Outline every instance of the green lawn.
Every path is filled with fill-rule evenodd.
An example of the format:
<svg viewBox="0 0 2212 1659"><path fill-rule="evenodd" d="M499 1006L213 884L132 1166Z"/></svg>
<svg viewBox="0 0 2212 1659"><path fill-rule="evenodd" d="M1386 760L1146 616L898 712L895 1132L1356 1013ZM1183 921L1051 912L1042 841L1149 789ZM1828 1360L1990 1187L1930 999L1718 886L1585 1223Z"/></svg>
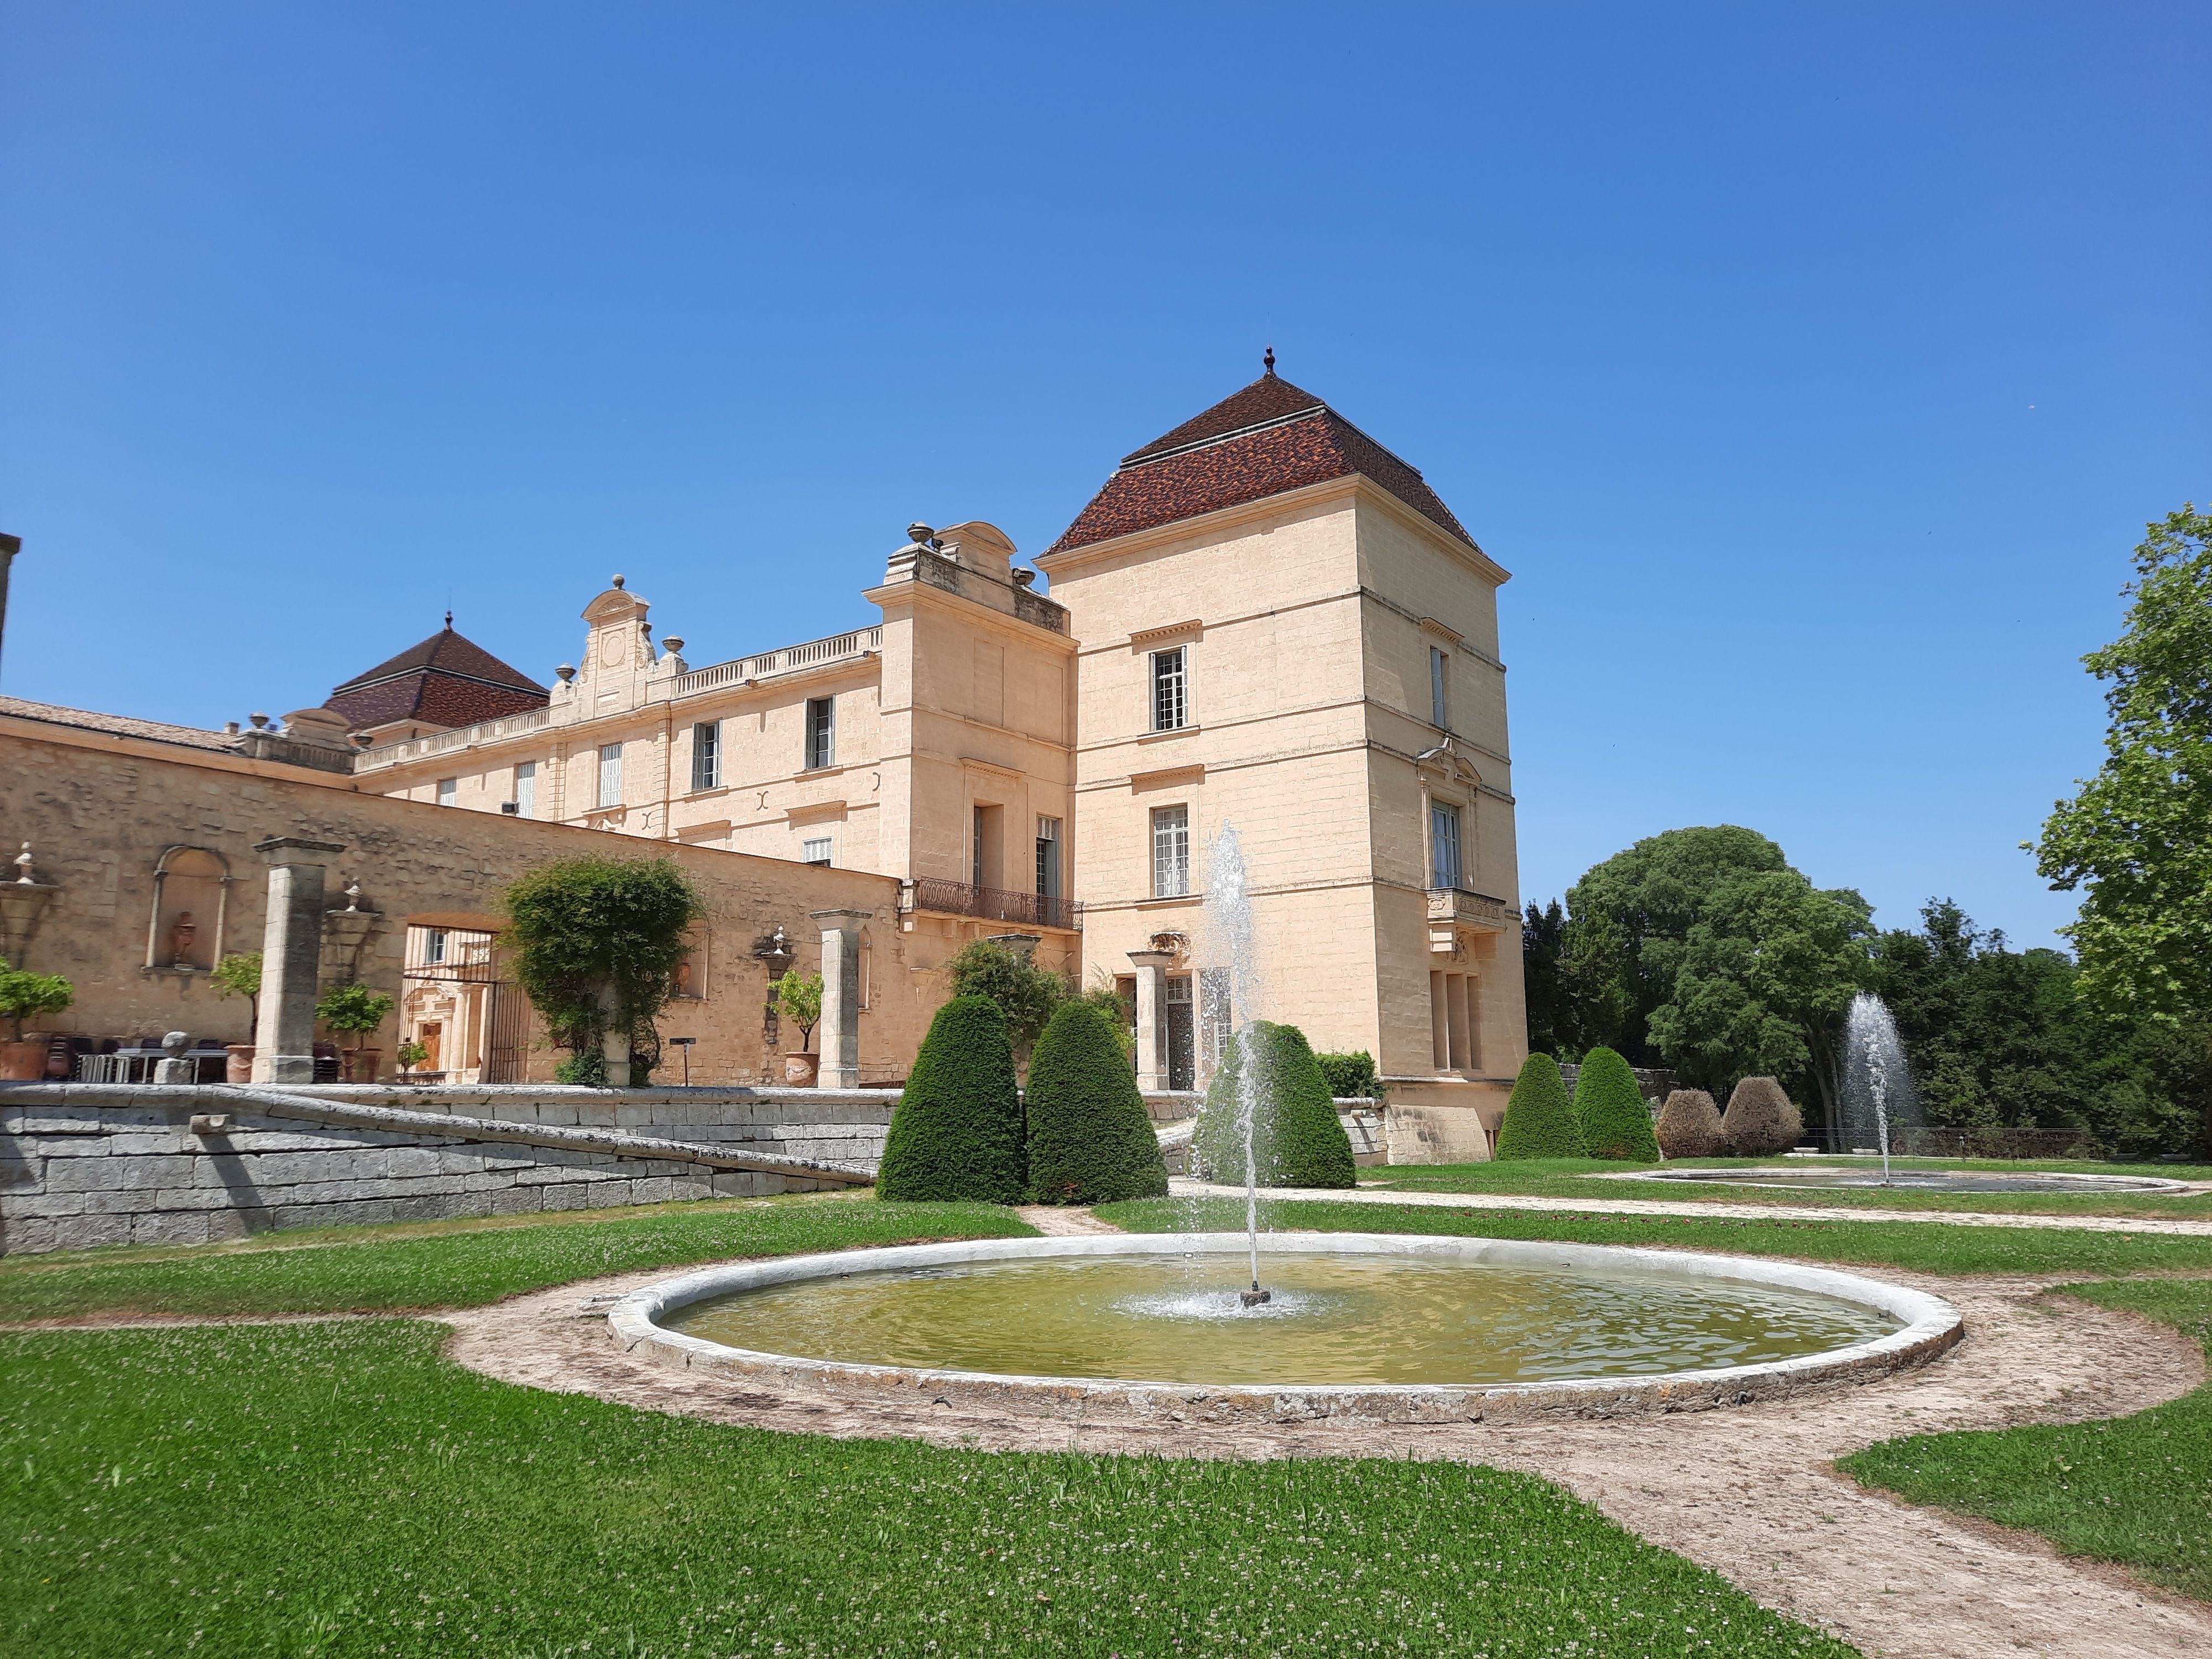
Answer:
<svg viewBox="0 0 2212 1659"><path fill-rule="evenodd" d="M1577 1158L1381 1167L1360 1170L1361 1186L1404 1191L1514 1194L1551 1197L1859 1208L2212 1219L2212 1194L2191 1196L2116 1194L1957 1194L1863 1189L1814 1190L1714 1183L1624 1181L1616 1177L1631 1166L1617 1161ZM2098 1173L2193 1181L2212 1180L2212 1170L2160 1165L2114 1165L2061 1161L2002 1163L1983 1160L1896 1159L1894 1169ZM1775 1167L1782 1159L1676 1159L1667 1168L1745 1170ZM1864 1166L1863 1159L1795 1159L1790 1167Z"/></svg>
<svg viewBox="0 0 2212 1659"><path fill-rule="evenodd" d="M1746 1255L1789 1256L1844 1265L1887 1266L1942 1273L2120 1274L2146 1271L2212 1269L2212 1237L1898 1222L1741 1220L1391 1205L1315 1200L1276 1201L1265 1206L1264 1224L1279 1229L1464 1236L1695 1249ZM1132 1231L1154 1232L1188 1230L1241 1231L1244 1221L1241 1200L1143 1200L1100 1207L1097 1213Z"/></svg>
<svg viewBox="0 0 2212 1659"><path fill-rule="evenodd" d="M114 1249L0 1259L0 1323L93 1313L212 1314L414 1310L479 1305L526 1291L614 1273L722 1259L896 1243L925 1238L1031 1236L1034 1231L1007 1208L983 1204L879 1204L868 1192L652 1206L568 1216L272 1234L233 1246L160 1249Z"/></svg>
<svg viewBox="0 0 2212 1659"><path fill-rule="evenodd" d="M252 1328L21 1334L0 1340L0 1650L13 1655L1128 1655L1806 1656L1846 1659L1852 1650L1759 1607L1715 1576L1632 1536L1546 1481L1465 1465L1332 1460L1254 1463L972 1452L735 1430L492 1382L439 1360L440 1326L401 1320Z"/></svg>
<svg viewBox="0 0 2212 1659"><path fill-rule="evenodd" d="M2128 1418L2067 1426L1917 1436L1883 1442L1840 1462L1839 1467L1867 1486L1889 1489L1911 1502L1943 1506L2041 1534L2065 1551L2124 1563L2144 1576L2197 1597L2212 1601L2212 1386L2168 1404ZM2173 1324L2203 1342L2212 1355L2212 1284L2198 1279L2085 1284L2063 1292Z"/></svg>

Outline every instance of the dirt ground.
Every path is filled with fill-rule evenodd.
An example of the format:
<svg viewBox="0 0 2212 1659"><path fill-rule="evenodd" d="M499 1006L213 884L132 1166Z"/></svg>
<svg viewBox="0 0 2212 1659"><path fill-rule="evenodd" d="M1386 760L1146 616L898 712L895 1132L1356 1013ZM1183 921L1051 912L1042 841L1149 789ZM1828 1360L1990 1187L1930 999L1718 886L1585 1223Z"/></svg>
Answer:
<svg viewBox="0 0 2212 1659"><path fill-rule="evenodd" d="M1532 1425L1081 1427L1045 1419L959 1415L946 1408L878 1408L766 1392L631 1358L610 1340L604 1314L621 1294L672 1275L662 1270L571 1285L455 1315L448 1354L459 1364L510 1382L723 1422L843 1437L909 1437L946 1446L1243 1457L1334 1455L1456 1459L1528 1471L1560 1482L1641 1536L1723 1574L1759 1601L1891 1659L1989 1659L2033 1655L2060 1659L2163 1659L2212 1653L2212 1609L2146 1587L2117 1569L2063 1559L2042 1540L1868 1493L1832 1471L1831 1460L1901 1432L2074 1421L2130 1413L2177 1397L2204 1381L2202 1352L2168 1327L2040 1292L2054 1280L1883 1274L1950 1299L1966 1317L1967 1340L1927 1368L1827 1395L1694 1415ZM1052 1231L1110 1231L1082 1212L1043 1212Z"/></svg>

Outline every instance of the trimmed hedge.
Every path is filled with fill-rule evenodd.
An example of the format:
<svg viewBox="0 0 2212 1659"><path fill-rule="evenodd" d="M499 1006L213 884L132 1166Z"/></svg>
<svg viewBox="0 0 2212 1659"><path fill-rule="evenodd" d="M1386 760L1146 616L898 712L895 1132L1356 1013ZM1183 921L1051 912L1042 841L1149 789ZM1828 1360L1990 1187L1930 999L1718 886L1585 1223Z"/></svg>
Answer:
<svg viewBox="0 0 2212 1659"><path fill-rule="evenodd" d="M1230 1046L1207 1092L1192 1144L1199 1168L1211 1178L1241 1185L1245 1176L1242 1140L1237 1130L1237 1091L1249 1052L1258 1077L1261 1104L1255 1115L1253 1158L1261 1186L1347 1189L1356 1185L1356 1167L1349 1139L1333 1104L1330 1087L1302 1031L1293 1026L1255 1020Z"/></svg>
<svg viewBox="0 0 2212 1659"><path fill-rule="evenodd" d="M1703 1158L1720 1156L1725 1146L1721 1113L1710 1094L1701 1090L1675 1090L1668 1096L1656 1127L1656 1136L1663 1154L1669 1158Z"/></svg>
<svg viewBox="0 0 2212 1659"><path fill-rule="evenodd" d="M1008 1204L1021 1202L1027 1186L1024 1118L1006 1020L996 1004L984 997L954 998L939 1009L920 1050L890 1126L876 1188L879 1200L917 1201L975 1200Z"/></svg>
<svg viewBox="0 0 2212 1659"><path fill-rule="evenodd" d="M1618 1052L1602 1046L1589 1050L1581 1064L1572 1103L1588 1156L1597 1158L1649 1162L1659 1162L1660 1152L1648 1108L1629 1065Z"/></svg>
<svg viewBox="0 0 2212 1659"><path fill-rule="evenodd" d="M1542 1158L1578 1158L1583 1156L1583 1140L1558 1064L1549 1054L1530 1054L1520 1070L1499 1129L1493 1156L1498 1161Z"/></svg>
<svg viewBox="0 0 2212 1659"><path fill-rule="evenodd" d="M1087 1003L1066 1002L1056 1009L1034 1047L1025 1098L1029 1183L1034 1202L1086 1205L1166 1194L1170 1186L1158 1139L1115 1029L1099 1008Z"/></svg>
<svg viewBox="0 0 2212 1659"><path fill-rule="evenodd" d="M1364 1050L1345 1053L1320 1053L1316 1057L1334 1096L1339 1098L1381 1098L1382 1091L1375 1062L1370 1054Z"/></svg>
<svg viewBox="0 0 2212 1659"><path fill-rule="evenodd" d="M1729 1153L1740 1157L1765 1157L1784 1152L1796 1146L1802 1128L1801 1115L1775 1078L1750 1076L1737 1083L1723 1118L1723 1133Z"/></svg>

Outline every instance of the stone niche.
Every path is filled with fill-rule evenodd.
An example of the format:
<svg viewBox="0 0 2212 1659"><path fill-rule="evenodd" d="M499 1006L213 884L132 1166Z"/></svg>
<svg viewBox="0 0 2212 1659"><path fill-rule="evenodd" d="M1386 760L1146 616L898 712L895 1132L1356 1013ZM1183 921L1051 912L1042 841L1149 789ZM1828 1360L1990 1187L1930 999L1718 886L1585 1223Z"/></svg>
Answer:
<svg viewBox="0 0 2212 1659"><path fill-rule="evenodd" d="M210 848L179 844L165 849L155 867L143 970L149 973L204 974L212 969L224 953L228 890L232 878L227 859Z"/></svg>

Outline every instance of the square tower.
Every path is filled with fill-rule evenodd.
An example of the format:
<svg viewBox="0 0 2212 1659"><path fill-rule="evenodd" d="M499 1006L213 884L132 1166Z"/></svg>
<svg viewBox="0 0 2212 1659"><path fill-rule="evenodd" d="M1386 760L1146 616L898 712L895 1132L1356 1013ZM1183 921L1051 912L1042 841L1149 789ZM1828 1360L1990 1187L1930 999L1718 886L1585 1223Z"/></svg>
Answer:
<svg viewBox="0 0 2212 1659"><path fill-rule="evenodd" d="M1413 469L1315 397L1273 374L1263 378L1129 456L1074 523L1039 560L1079 638L1073 862L1082 872L1085 976L1109 974L1137 994L1140 1078L1153 1087L1201 1085L1232 1023L1248 1012L1301 1027L1317 1051L1368 1049L1389 1084L1393 1162L1484 1158L1526 1045L1504 668L1498 650L1495 589L1507 580ZM1212 962L1202 906L1214 840L1233 825L1249 873L1261 989L1255 1010L1234 1010Z"/></svg>

